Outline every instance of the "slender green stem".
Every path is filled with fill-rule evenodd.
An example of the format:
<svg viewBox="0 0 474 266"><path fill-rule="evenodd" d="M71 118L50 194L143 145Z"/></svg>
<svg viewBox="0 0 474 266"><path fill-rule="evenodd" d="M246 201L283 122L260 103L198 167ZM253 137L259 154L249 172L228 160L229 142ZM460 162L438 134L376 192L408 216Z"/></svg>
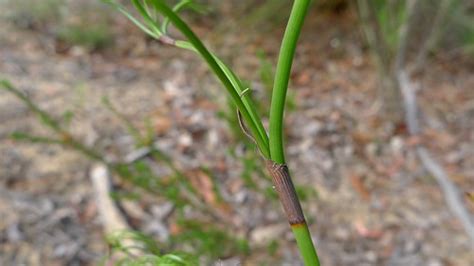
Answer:
<svg viewBox="0 0 474 266"><path fill-rule="evenodd" d="M187 0L182 0L182 1L175 5L172 10L176 13L177 13L187 6L188 5L192 3L191 1ZM168 28L170 21L168 17L165 17L162 24L161 29L164 34L167 34Z"/></svg>
<svg viewBox="0 0 474 266"><path fill-rule="evenodd" d="M189 41L203 58L230 94L233 100L243 117L256 141L256 143L262 153L265 157L269 158L269 148L265 139L266 135L262 136L259 126L255 121L249 110L242 100L242 98L236 90L228 76L214 56L211 54L201 41L183 20L172 10L165 4L160 1L152 1L152 3L157 10L165 16L169 18L171 22Z"/></svg>
<svg viewBox="0 0 474 266"><path fill-rule="evenodd" d="M283 119L285 102L286 96L292 64L298 38L311 0L295 0L285 32L281 46L276 70L271 104L270 115L269 141L270 145L270 156L273 161L281 164L285 163L283 136Z"/></svg>

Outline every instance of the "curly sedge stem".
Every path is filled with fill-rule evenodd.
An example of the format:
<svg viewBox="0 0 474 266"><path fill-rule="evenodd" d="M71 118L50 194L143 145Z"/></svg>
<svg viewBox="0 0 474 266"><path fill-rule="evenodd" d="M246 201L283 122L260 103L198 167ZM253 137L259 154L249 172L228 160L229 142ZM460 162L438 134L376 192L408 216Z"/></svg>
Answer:
<svg viewBox="0 0 474 266"><path fill-rule="evenodd" d="M271 102L269 135L270 151L270 155L272 160L283 165L285 162L283 136L283 119L286 95L287 91L292 63L295 52L297 41L311 0L296 0L293 5L289 20L285 31L281 46L276 70Z"/></svg>

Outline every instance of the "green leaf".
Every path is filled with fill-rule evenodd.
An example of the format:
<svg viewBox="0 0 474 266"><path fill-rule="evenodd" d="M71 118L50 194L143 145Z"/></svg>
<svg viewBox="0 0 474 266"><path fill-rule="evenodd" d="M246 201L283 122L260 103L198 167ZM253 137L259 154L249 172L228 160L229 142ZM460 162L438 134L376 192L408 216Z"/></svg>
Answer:
<svg viewBox="0 0 474 266"><path fill-rule="evenodd" d="M131 0L133 5L143 18L151 31L156 35L152 35L153 37L158 38L163 35L158 24L150 15L147 10L142 4L139 0Z"/></svg>
<svg viewBox="0 0 474 266"><path fill-rule="evenodd" d="M57 144L65 144L60 140L47 137L39 136L32 135L24 132L14 132L10 134L10 138L17 141L22 141L34 143Z"/></svg>
<svg viewBox="0 0 474 266"><path fill-rule="evenodd" d="M149 35L156 38L160 37L154 31L154 30L149 28L146 26L127 11L125 7L113 0L100 0L103 2L111 6L124 15L132 22L137 26L143 31Z"/></svg>

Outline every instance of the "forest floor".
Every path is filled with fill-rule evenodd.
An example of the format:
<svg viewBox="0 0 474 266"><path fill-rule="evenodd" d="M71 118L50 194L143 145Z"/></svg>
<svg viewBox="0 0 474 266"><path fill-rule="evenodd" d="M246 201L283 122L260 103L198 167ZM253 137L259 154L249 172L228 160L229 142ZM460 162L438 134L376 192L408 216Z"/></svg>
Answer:
<svg viewBox="0 0 474 266"><path fill-rule="evenodd" d="M295 105L286 115L287 157L296 185L313 188L318 194L306 199L303 204L323 265L474 265L473 247L459 222L448 209L438 184L421 166L413 150L414 141L403 128L396 130L379 115L380 108L376 99L377 76L375 67L361 42L354 18L348 15L343 19L330 13L323 16L311 14L306 24L296 56L290 89ZM277 202L266 200L264 195L247 187L240 177L244 166L222 146L234 147L237 156L244 156L242 144L230 143L235 139L227 122L217 114L228 107L223 90L200 60L192 54L154 43L123 22L123 31L110 51L90 53L78 47L58 51L56 41L41 33L14 29L10 26L0 27L0 77L7 78L47 111L58 116L67 111L75 112L69 129L89 145L97 147L112 157L124 156L134 150L133 141L122 124L101 102L104 95L141 129L146 129L146 119L152 122L158 144L184 172L194 175L198 166L205 166L218 177L226 201L232 208L231 218L237 231L248 232L250 244L264 245L277 238L280 245L274 255L264 252L248 256L227 258L230 264L253 265L259 263L297 265L298 254ZM7 136L16 130L46 135L49 131L13 95L0 91L0 265L94 265L108 253L89 177L92 162L77 152L57 146L13 141ZM474 190L474 61L457 57L435 56L427 69L417 79L423 85L418 93L424 131L421 138L463 193ZM260 61L256 54L263 49L273 64L283 27L254 29L239 27L237 22L228 22L217 30L204 20L195 25L196 32L249 82L257 97L263 97L265 89L259 75ZM166 203L147 199L147 204L136 204L140 210L134 217L136 227L155 236L172 231L171 222L164 221L164 228L155 225L151 210L163 208ZM466 204L473 213L474 205L466 199Z"/></svg>

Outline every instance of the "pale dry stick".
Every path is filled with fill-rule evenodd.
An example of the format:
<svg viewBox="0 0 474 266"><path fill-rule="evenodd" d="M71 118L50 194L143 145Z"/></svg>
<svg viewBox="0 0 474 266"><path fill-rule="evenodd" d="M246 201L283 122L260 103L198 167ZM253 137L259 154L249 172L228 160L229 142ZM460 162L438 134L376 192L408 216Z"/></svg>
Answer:
<svg viewBox="0 0 474 266"><path fill-rule="evenodd" d="M413 20L416 10L417 0L411 0L407 5L408 16L407 20L400 30L399 43L397 48L393 75L401 92L406 122L410 135L417 136L421 131L418 121L415 88L405 70L407 41L410 29L413 25ZM474 226L472 218L462 201L460 194L457 189L441 166L433 158L427 149L419 143L416 148L416 153L422 163L424 168L435 178L443 193L447 204L453 214L459 219L470 238L474 241ZM379 28L377 23L375 23L376 28L369 37L369 40L378 52L379 56L383 59L383 49L386 45L382 38L378 38ZM369 18L373 13L367 0L358 0L363 19ZM366 21L364 29L368 29Z"/></svg>
<svg viewBox="0 0 474 266"><path fill-rule="evenodd" d="M130 229L125 219L120 212L110 197L111 189L110 179L110 175L108 170L106 166L102 164L98 164L94 166L93 165L90 175L94 191L98 209L99 214L101 218L104 228L104 230L107 234L119 230L125 230Z"/></svg>
<svg viewBox="0 0 474 266"><path fill-rule="evenodd" d="M418 112L416 96L416 91L419 86L411 81L408 74L405 69L406 57L406 50L408 42L408 36L409 32L413 26L413 20L417 7L417 0L411 0L408 5L408 18L406 22L400 29L400 39L395 60L395 78L401 93L405 115L405 120L408 127L409 134L413 136L419 136L421 129L418 119ZM457 188L444 170L425 147L419 144L415 148L417 155L422 163L423 167L435 178L443 193L447 204L451 211L459 220L470 238L474 243L474 221L466 207L464 206L462 198ZM427 37L431 39L432 35Z"/></svg>
<svg viewBox="0 0 474 266"><path fill-rule="evenodd" d="M433 157L427 149L420 144L418 144L415 149L418 156L424 167L436 180L442 191L447 204L451 211L459 220L473 243L474 243L474 222L473 218L463 203L462 197L457 188L450 179L448 175L440 165ZM405 71L400 70L397 77L401 89L405 110L405 117L410 135L416 136L421 132L417 117L417 109L415 87Z"/></svg>
<svg viewBox="0 0 474 266"><path fill-rule="evenodd" d="M102 164L98 164L93 166L90 175L96 200L98 212L100 217L105 234L108 235L118 232L132 231L126 220L110 196L111 192L110 174L106 165ZM133 247L127 252L131 255L139 257L143 255L142 249L144 244L132 239L128 239L128 238L123 241L124 246L129 247Z"/></svg>
<svg viewBox="0 0 474 266"><path fill-rule="evenodd" d="M407 15L406 22L400 27L399 32L399 41L396 56L394 62L394 67L395 71L397 71L404 68L404 64L406 63L406 58L409 38L409 33L412 28L412 24L414 21L414 17L418 12L419 7L418 0L409 0L406 5L407 5L406 10L407 8Z"/></svg>

